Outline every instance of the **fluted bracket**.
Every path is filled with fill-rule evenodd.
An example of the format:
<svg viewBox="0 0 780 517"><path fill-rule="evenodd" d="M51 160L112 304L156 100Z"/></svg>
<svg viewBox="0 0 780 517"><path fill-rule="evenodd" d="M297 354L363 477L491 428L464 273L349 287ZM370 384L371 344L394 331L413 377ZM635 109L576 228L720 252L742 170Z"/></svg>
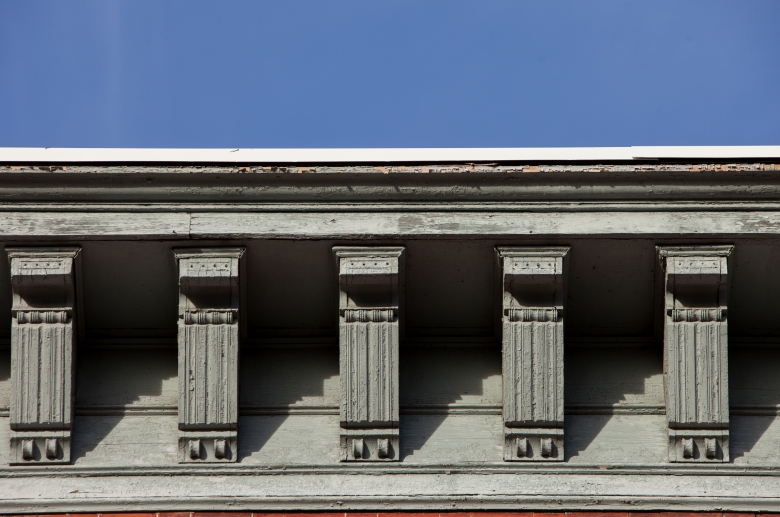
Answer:
<svg viewBox="0 0 780 517"><path fill-rule="evenodd" d="M396 461L400 459L399 438L398 367L399 317L403 247L334 247L339 291L340 381L341 461Z"/></svg>
<svg viewBox="0 0 780 517"><path fill-rule="evenodd" d="M728 342L727 314L728 298L728 260L733 246L657 247L662 284L665 389L669 442L669 461L674 462L729 462Z"/></svg>
<svg viewBox="0 0 780 517"><path fill-rule="evenodd" d="M563 424L563 320L566 281L564 263L569 247L497 247L496 255L500 277L503 371L504 461L564 461Z"/></svg>
<svg viewBox="0 0 780 517"><path fill-rule="evenodd" d="M183 463L200 462L237 462L238 394L238 369L240 325L240 300L239 267L244 248L217 248L212 249L185 249L173 250L179 266L179 313L178 336L179 358L179 461Z"/></svg>
<svg viewBox="0 0 780 517"><path fill-rule="evenodd" d="M11 446L10 465L69 464L73 411L75 360L74 317L76 313L75 261L81 248L8 248L13 296L12 303L11 367L12 372L10 410Z"/></svg>

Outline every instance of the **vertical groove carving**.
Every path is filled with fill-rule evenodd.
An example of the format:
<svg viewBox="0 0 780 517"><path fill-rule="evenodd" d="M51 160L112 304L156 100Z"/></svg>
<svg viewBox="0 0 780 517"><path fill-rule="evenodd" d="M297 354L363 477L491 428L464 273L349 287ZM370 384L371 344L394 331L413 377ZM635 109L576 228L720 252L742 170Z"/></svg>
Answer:
<svg viewBox="0 0 780 517"><path fill-rule="evenodd" d="M344 401L342 421L354 425L385 425L389 422L399 422L397 383L393 382L398 376L397 366L398 325L394 322L382 322L374 323L346 322L341 326L342 340L346 343L341 362L342 370L345 374L345 381L342 385L342 396Z"/></svg>
<svg viewBox="0 0 780 517"><path fill-rule="evenodd" d="M13 381L21 396L11 398L11 426L17 429L38 428L67 429L71 424L72 411L70 394L72 393L71 376L67 374L71 368L70 361L73 355L72 336L71 326L67 324L42 325L38 324L14 325L12 340L17 343L12 368L14 377Z"/></svg>
<svg viewBox="0 0 780 517"><path fill-rule="evenodd" d="M398 436L399 410L398 384L399 308L399 274L402 270L401 261L403 248L357 248L335 247L334 252L338 272L339 300L340 382L341 394L340 414L341 426L341 461L379 461L398 460L399 445Z"/></svg>
<svg viewBox="0 0 780 517"><path fill-rule="evenodd" d="M237 406L236 379L238 351L238 330L235 325L220 324L216 325L186 325L185 330L185 371L183 392L185 400L184 406L185 412L183 419L186 427L201 428L199 427L230 428L232 422L237 422Z"/></svg>
<svg viewBox="0 0 780 517"><path fill-rule="evenodd" d="M211 249L174 250L179 266L180 301L179 307L179 462L233 462L237 460L239 327L240 322L239 309L240 294L239 273L239 262L244 250L239 248Z"/></svg>
<svg viewBox="0 0 780 517"><path fill-rule="evenodd" d="M667 418L669 425L669 461L729 461L728 362L727 307L728 289L728 259L732 246L686 247L658 247L658 253L663 289L664 311L664 354Z"/></svg>
<svg viewBox="0 0 780 517"><path fill-rule="evenodd" d="M561 390L563 383L563 371L562 322L504 322L504 334L508 341L504 349L505 373L504 391L505 405L505 421L511 423L555 423L563 420L563 398Z"/></svg>
<svg viewBox="0 0 780 517"><path fill-rule="evenodd" d="M56 464L69 463L73 408L75 361L74 321L72 316L76 310L74 271L79 248L12 248L8 250L11 269L11 281L13 290L11 342L11 392L9 417L11 430L11 464Z"/></svg>
<svg viewBox="0 0 780 517"><path fill-rule="evenodd" d="M517 248L501 247L496 250L501 275L503 354L504 442L504 460L509 461L563 461L563 305L565 287L564 260L569 248Z"/></svg>

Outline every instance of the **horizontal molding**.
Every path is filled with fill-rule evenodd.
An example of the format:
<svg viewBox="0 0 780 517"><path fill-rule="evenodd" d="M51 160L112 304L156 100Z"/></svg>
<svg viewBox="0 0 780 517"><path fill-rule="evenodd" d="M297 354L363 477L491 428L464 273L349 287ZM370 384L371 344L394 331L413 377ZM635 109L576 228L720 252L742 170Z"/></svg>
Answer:
<svg viewBox="0 0 780 517"><path fill-rule="evenodd" d="M478 238L551 237L607 238L636 237L697 238L780 237L780 211L750 212L731 211L651 212L617 212L611 211L575 213L553 212L441 212L416 211L412 213L347 212L299 213L137 213L132 216L119 212L88 212L78 211L63 217L59 212L0 212L0 239L8 240L41 239L73 240L82 239L275 239L401 239L474 237Z"/></svg>
<svg viewBox="0 0 780 517"><path fill-rule="evenodd" d="M176 337L140 337L88 338L79 342L79 349L107 349L111 350L132 349L176 348ZM420 337L414 336L402 340L400 346L404 348L473 347L501 347L501 338L473 336L428 336ZM317 348L338 346L338 339L336 335L306 337L300 336L257 338L242 338L242 348ZM565 347L652 347L661 345L654 337L634 336L564 336ZM780 336L757 337L729 336L729 347L780 347ZM10 348L10 338L0 338L0 349Z"/></svg>
<svg viewBox="0 0 780 517"><path fill-rule="evenodd" d="M281 406L265 405L239 405L239 416L265 416L288 415L328 415L339 416L339 405L333 405Z"/></svg>
<svg viewBox="0 0 780 517"><path fill-rule="evenodd" d="M91 468L72 466L41 468L19 466L0 468L0 506L6 511L22 513L121 511L208 510L323 510L327 511L370 510L518 510L630 510L777 511L780 507L780 469L742 466L625 465L590 465L586 466L518 464L481 466L447 465L425 467L396 464L316 467L220 465L182 465L173 467Z"/></svg>
<svg viewBox="0 0 780 517"><path fill-rule="evenodd" d="M730 406L729 411L730 415L735 416L776 416L780 415L780 405L754 405L750 406Z"/></svg>
<svg viewBox="0 0 780 517"><path fill-rule="evenodd" d="M292 475L375 474L401 475L410 474L427 475L512 474L529 475L539 474L544 475L653 476L680 475L723 477L780 477L780 465L720 463L716 464L646 463L575 464L569 463L525 463L521 464L498 462L420 464L399 462L379 465L369 464L295 464L275 465L243 463L222 464L215 466L207 464L157 465L138 465L128 470L125 465L53 465L45 469L46 475L67 477L75 474L81 477L123 476L127 477L162 476L187 476L238 475L254 474L271 475L288 474ZM41 475L43 469L36 466L10 466L0 464L0 479L12 477L35 477Z"/></svg>
<svg viewBox="0 0 780 517"><path fill-rule="evenodd" d="M405 415L502 415L502 404L413 404L400 406L400 414ZM95 405L76 405L75 410L76 416L103 416L178 415L178 405ZM565 415L666 415L666 410L664 405L627 404L573 404L564 406ZM313 415L339 415L339 405L244 405L239 406L239 416ZM751 405L749 406L731 406L729 411L732 416L780 416L780 405ZM9 408L0 406L0 417L8 417Z"/></svg>
<svg viewBox="0 0 780 517"><path fill-rule="evenodd" d="M401 415L502 415L502 404L416 404L414 405L400 405L400 411Z"/></svg>
<svg viewBox="0 0 780 517"><path fill-rule="evenodd" d="M443 213L424 212L404 213L295 213L242 214L208 213L192 214L189 234L191 238L309 238L415 238L477 236L481 238L563 236L598 237L651 236L682 237L697 237L780 236L780 211L766 212L689 212L681 213L653 212L523 213L484 212L474 213L459 212Z"/></svg>
<svg viewBox="0 0 780 517"><path fill-rule="evenodd" d="M662 405L623 404L606 405L594 404L577 404L575 405L566 405L564 408L564 414L573 415L666 415L666 408Z"/></svg>
<svg viewBox="0 0 780 517"><path fill-rule="evenodd" d="M764 201L628 201L605 202L601 201L551 202L502 202L490 201L454 202L378 202L372 200L364 202L354 202L310 203L306 201L281 203L264 202L246 203L165 203L159 202L137 203L130 202L118 203L81 202L77 203L0 203L0 212L44 212L67 213L71 212L98 213L264 213L272 212L313 213L331 212L346 213L355 212L359 213L410 212L424 211L429 212L569 212L573 213L588 212L670 212L771 211L780 211L780 202Z"/></svg>
<svg viewBox="0 0 780 517"><path fill-rule="evenodd" d="M146 406L136 405L75 405L75 412L76 416L114 416L157 415L161 416L166 415L178 415L178 405L150 405Z"/></svg>

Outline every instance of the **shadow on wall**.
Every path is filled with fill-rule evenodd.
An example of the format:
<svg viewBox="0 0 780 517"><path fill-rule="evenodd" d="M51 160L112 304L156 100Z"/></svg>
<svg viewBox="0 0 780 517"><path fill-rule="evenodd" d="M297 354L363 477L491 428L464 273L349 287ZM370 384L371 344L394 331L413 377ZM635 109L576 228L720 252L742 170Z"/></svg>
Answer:
<svg viewBox="0 0 780 517"><path fill-rule="evenodd" d="M565 349L564 397L567 429L576 420L576 432L565 432L566 459L580 455L590 446L613 417L608 411L615 406L632 407L638 410L657 411L664 407L663 360L662 347L624 347L612 346L606 347L591 346L587 347L569 347ZM658 446L665 449L665 442ZM647 444L636 444L645 448ZM637 435L637 441L643 439Z"/></svg>
<svg viewBox="0 0 780 517"><path fill-rule="evenodd" d="M76 413L72 456L74 463L92 453L97 453L96 461L100 459L99 448L108 450L106 458L111 463L117 463L118 451L133 452L120 436L110 437L122 420L124 408L133 407L148 413L149 425L156 427L145 430L148 436L169 434L170 418L155 417L155 411L175 414L178 404L177 350L173 347L149 349L83 349L79 354L77 362L76 397ZM157 450L149 450L153 463L176 463L175 442L161 456ZM166 446L168 438L161 438L161 443Z"/></svg>
<svg viewBox="0 0 780 517"><path fill-rule="evenodd" d="M729 375L731 416L730 449L732 460L751 456L751 452L755 453L762 438L776 419L777 408L780 407L780 377L776 374L780 369L780 351L772 347L731 347L729 351ZM776 452L772 449L771 454L775 456Z"/></svg>
<svg viewBox="0 0 780 517"><path fill-rule="evenodd" d="M240 388L242 422L250 425L242 425L239 435L239 461L259 453L270 461L284 457L284 452L273 447L274 436L289 417L287 411L296 409L312 413L338 413L339 401L339 378L338 347L297 348L260 348L244 350L241 357ZM306 437L302 437L302 441L292 440L279 441L280 446L299 448L299 444L311 441ZM294 450L286 456L294 463ZM338 449L338 436L332 444ZM306 454L310 462L312 454Z"/></svg>
<svg viewBox="0 0 780 517"><path fill-rule="evenodd" d="M501 353L498 347L471 348L449 347L402 347L400 354L401 458L412 457L422 449L437 432L448 417L447 410L459 406L466 411L470 409L500 411L501 401ZM442 457L453 458L453 447L456 457L461 450L484 450L484 447L469 447L468 442L481 439L465 428L459 428L454 435L439 438L435 442L448 449ZM497 461L501 459L501 442L496 442L496 458L473 458L474 461ZM485 425L475 431L485 431L490 427ZM487 437L491 441L495 441L495 437ZM453 442L460 442L456 448Z"/></svg>

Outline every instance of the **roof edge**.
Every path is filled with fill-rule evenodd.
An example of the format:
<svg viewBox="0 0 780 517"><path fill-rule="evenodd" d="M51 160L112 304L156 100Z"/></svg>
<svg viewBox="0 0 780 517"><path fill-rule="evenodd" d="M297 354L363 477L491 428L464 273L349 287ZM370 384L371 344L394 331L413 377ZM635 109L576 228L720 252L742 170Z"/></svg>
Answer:
<svg viewBox="0 0 780 517"><path fill-rule="evenodd" d="M643 146L619 147L503 148L290 148L280 149L130 148L46 148L0 147L0 163L239 163L243 164L258 163L426 163L454 162L471 163L515 162L621 162L639 160L722 160L726 159L747 160L780 159L780 145L774 146Z"/></svg>

